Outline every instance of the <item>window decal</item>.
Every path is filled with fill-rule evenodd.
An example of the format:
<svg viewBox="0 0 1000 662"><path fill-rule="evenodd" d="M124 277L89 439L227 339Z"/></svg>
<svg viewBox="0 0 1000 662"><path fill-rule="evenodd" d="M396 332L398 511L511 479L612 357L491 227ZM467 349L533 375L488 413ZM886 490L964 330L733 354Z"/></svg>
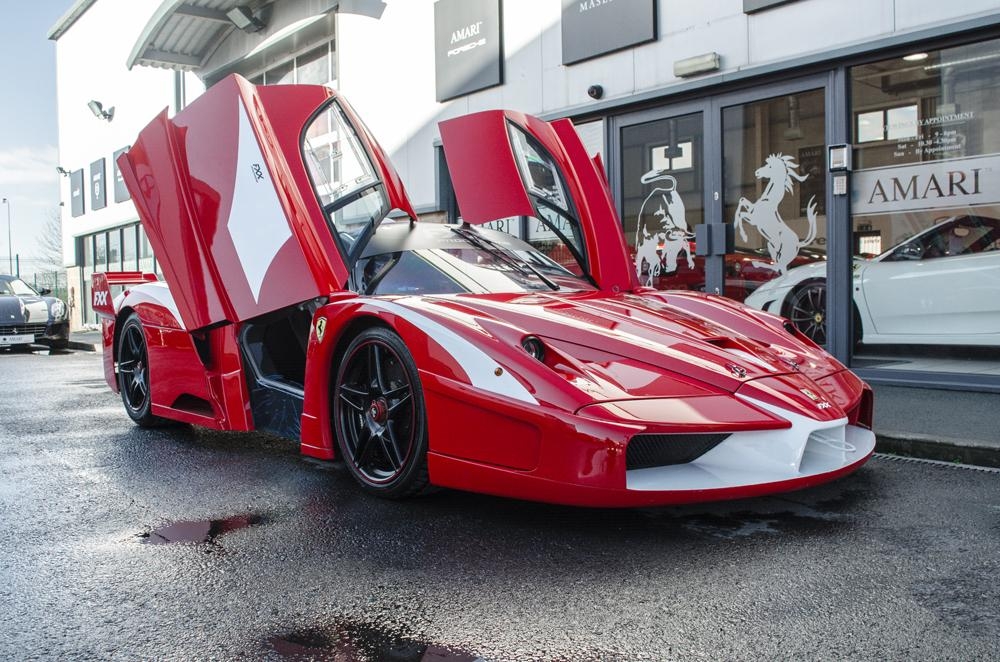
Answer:
<svg viewBox="0 0 1000 662"><path fill-rule="evenodd" d="M792 156L779 154L769 155L763 166L755 171L756 178L769 180L764 190L755 203L744 197L740 198L734 219L735 227L739 232L742 240L747 242L747 234L744 223L754 227L766 241L767 249L773 264L762 261L752 261L755 267L773 270L781 274L787 273L790 264L801 248L812 243L816 237L817 221L817 204L814 196L810 198L806 210L809 227L806 237L802 240L781 216L778 208L786 193L792 193L794 182L803 182L810 176L798 173L798 165Z"/></svg>
<svg viewBox="0 0 1000 662"><path fill-rule="evenodd" d="M652 286L661 273L670 273L677 270L680 253L685 253L689 270L696 268L689 243L695 236L689 230L684 202L677 191L677 180L663 170L652 169L639 178L642 185L660 182L647 196L639 211L635 244L636 271L639 279L643 281L643 261L647 266L645 285Z"/></svg>

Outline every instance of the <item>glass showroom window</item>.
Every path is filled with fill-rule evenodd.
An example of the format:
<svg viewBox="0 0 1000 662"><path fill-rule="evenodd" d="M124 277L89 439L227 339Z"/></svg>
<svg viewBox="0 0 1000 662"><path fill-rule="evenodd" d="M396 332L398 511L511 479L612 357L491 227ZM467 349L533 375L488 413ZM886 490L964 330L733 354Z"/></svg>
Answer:
<svg viewBox="0 0 1000 662"><path fill-rule="evenodd" d="M272 66L266 70L250 78L251 83L268 85L285 84L312 84L329 85L336 88L336 53L333 40L325 43Z"/></svg>
<svg viewBox="0 0 1000 662"><path fill-rule="evenodd" d="M697 112L628 126L623 129L621 139L623 229L641 284L662 289L684 289L705 290L705 267L703 258L694 259L693 243L695 228L705 222L704 199L704 124L702 112Z"/></svg>
<svg viewBox="0 0 1000 662"><path fill-rule="evenodd" d="M854 241L854 314L858 346L853 366L1000 375L1000 40L917 53L854 67L850 70L854 153L851 212Z"/></svg>
<svg viewBox="0 0 1000 662"><path fill-rule="evenodd" d="M826 192L825 153L825 92L821 88L723 108L722 116L724 219L734 224L735 254L725 256L725 295L790 318L797 327L821 345L827 342L825 284L827 223L825 205ZM785 289L788 284L801 281L803 273L809 273L808 285ZM767 306L762 302L779 292L784 292ZM759 296L752 296L759 289L763 290Z"/></svg>

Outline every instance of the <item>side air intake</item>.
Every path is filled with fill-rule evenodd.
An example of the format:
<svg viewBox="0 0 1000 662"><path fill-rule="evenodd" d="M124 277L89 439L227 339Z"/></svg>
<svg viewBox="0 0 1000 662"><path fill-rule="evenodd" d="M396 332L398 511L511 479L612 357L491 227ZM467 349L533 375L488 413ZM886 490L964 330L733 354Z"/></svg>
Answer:
<svg viewBox="0 0 1000 662"><path fill-rule="evenodd" d="M716 446L730 436L729 434L640 434L631 438L626 449L627 470L639 469L688 463L696 459Z"/></svg>

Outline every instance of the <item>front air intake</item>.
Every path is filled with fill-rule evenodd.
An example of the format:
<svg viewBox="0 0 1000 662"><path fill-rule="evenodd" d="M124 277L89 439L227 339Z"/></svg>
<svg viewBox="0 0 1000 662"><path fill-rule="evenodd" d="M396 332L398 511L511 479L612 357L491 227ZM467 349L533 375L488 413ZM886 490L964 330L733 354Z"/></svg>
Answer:
<svg viewBox="0 0 1000 662"><path fill-rule="evenodd" d="M627 470L682 464L691 462L709 451L730 436L729 434L640 434L631 438L626 449Z"/></svg>

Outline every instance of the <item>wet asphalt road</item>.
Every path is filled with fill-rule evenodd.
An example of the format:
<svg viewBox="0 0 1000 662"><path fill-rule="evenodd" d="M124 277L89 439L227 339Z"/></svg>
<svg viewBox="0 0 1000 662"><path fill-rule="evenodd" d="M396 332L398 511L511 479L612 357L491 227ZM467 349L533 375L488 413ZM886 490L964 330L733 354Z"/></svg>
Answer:
<svg viewBox="0 0 1000 662"><path fill-rule="evenodd" d="M103 381L99 354L76 352L52 355L0 353L0 659L367 659L456 661L526 659L582 660L795 659L1000 660L1000 473L876 457L857 474L832 485L786 496L719 505L632 511L594 511L524 503L453 492L400 503L378 501L358 493L346 472L304 462L291 443L262 435L218 434L184 426L145 432L133 426Z"/></svg>

